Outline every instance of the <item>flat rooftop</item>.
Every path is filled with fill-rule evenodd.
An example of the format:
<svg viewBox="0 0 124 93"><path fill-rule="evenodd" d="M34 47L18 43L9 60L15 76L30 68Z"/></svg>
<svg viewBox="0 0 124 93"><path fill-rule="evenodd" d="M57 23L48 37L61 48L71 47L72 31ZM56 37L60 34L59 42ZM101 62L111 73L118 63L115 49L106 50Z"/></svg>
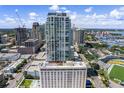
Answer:
<svg viewBox="0 0 124 93"><path fill-rule="evenodd" d="M37 65L37 66L42 63L44 62L42 61L34 61L30 64L33 65Z"/></svg>
<svg viewBox="0 0 124 93"><path fill-rule="evenodd" d="M20 53L0 53L0 58L4 57L8 58L6 57L12 57L20 55Z"/></svg>
<svg viewBox="0 0 124 93"><path fill-rule="evenodd" d="M27 71L39 71L39 70L38 66L34 65L32 67L32 65L28 67Z"/></svg>
<svg viewBox="0 0 124 93"><path fill-rule="evenodd" d="M19 48L25 48L25 46L19 46Z"/></svg>
<svg viewBox="0 0 124 93"><path fill-rule="evenodd" d="M17 53L17 49L9 49L8 52L11 53Z"/></svg>
<svg viewBox="0 0 124 93"><path fill-rule="evenodd" d="M20 46L12 46L11 49L16 49Z"/></svg>
<svg viewBox="0 0 124 93"><path fill-rule="evenodd" d="M45 60L46 59L46 55L45 52L41 52L38 54L37 55L35 59L40 60Z"/></svg>
<svg viewBox="0 0 124 93"><path fill-rule="evenodd" d="M22 56L21 54L21 59L28 59L33 55L29 54L23 54Z"/></svg>
<svg viewBox="0 0 124 93"><path fill-rule="evenodd" d="M20 62L21 64L24 59L19 59L16 61L14 61L6 67L5 66L4 70L13 69L11 68L16 68L18 64L19 66Z"/></svg>
<svg viewBox="0 0 124 93"><path fill-rule="evenodd" d="M39 39L29 39L24 42L34 42L38 40Z"/></svg>
<svg viewBox="0 0 124 93"><path fill-rule="evenodd" d="M52 13L48 13L48 16L54 15L55 17L55 15L58 16L66 16L68 14L64 13L63 13L51 12Z"/></svg>
<svg viewBox="0 0 124 93"><path fill-rule="evenodd" d="M33 61L30 66L25 70L30 71L39 71L39 64L44 63L41 61Z"/></svg>
<svg viewBox="0 0 124 93"><path fill-rule="evenodd" d="M65 62L45 62L41 64L41 69L47 69L45 68L50 69L86 69L86 64L84 62L80 61L67 61Z"/></svg>

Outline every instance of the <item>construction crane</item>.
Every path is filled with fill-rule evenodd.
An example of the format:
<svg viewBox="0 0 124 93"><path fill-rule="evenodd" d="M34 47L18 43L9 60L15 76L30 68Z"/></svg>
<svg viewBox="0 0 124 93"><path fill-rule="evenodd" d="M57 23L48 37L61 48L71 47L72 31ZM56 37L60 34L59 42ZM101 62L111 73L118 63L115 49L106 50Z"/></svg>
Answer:
<svg viewBox="0 0 124 93"><path fill-rule="evenodd" d="M25 25L25 23L24 25L19 14L18 13L18 9L16 9L15 12L17 16L18 20L20 24L19 26L23 27L24 29Z"/></svg>

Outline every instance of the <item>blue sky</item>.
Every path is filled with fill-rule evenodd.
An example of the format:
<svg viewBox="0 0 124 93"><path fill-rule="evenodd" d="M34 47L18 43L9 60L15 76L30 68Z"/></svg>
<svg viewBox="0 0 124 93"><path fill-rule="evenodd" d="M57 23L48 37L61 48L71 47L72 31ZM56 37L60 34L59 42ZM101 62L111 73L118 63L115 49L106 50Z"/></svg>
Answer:
<svg viewBox="0 0 124 93"><path fill-rule="evenodd" d="M14 28L19 26L20 24L19 20L18 19L15 11L17 11L21 18L23 22L26 26L27 27L31 28L33 22L37 21L42 24L43 23L45 23L48 11L49 12L67 12L70 17L73 25L74 23L76 27L83 28L120 28L120 29L124 28L124 6L110 5L62 5L59 6L55 5L11 5L7 6L3 5L5 6L0 6L0 28Z"/></svg>

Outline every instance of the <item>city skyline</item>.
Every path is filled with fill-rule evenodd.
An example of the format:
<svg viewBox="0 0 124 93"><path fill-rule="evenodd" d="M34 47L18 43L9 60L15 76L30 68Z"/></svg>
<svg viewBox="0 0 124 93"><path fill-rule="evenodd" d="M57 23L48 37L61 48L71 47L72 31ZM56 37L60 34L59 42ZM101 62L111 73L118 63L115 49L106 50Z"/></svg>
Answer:
<svg viewBox="0 0 124 93"><path fill-rule="evenodd" d="M20 24L18 19L16 15L16 11L19 14L23 22L26 26L26 27L31 28L33 22L38 22L42 24L46 22L47 13L50 12L64 12L68 13L72 21L72 24L75 24L76 27L83 28L111 28L124 29L123 24L124 26L124 6L118 5L82 5L59 5L61 6L53 5L54 6L48 5L10 5L8 6L0 6L0 28L15 28L19 26ZM9 12L8 10L9 8Z"/></svg>
<svg viewBox="0 0 124 93"><path fill-rule="evenodd" d="M21 21L21 14L19 9L15 8L15 13L19 19L16 18L18 25L21 24L21 27L14 25L17 27L14 29L1 29L0 34L0 62L1 60L0 69L0 88L124 88L124 82L123 84L124 76L123 74L124 70L124 65L123 67L124 61L124 30L110 29L80 29L76 28L79 23L82 26L84 21L81 20L87 20L83 17L78 15L76 15L80 13L75 12L76 16L71 15L71 11L67 10L67 7L57 6L52 6L48 8L53 12L47 12L45 24L39 24L38 18L40 18L38 13L33 12L29 13L30 15L28 19L32 20L33 24L31 24L32 28L30 29L26 26L24 26L24 22ZM111 19L119 20L123 20L123 12L120 13L115 10L112 11L109 16L106 14L107 17L103 16L100 13L102 9L105 14L105 10L101 8L100 9L99 15L95 14L90 18L90 12L92 12L95 7L92 6L83 10L86 12L88 20L92 20L84 23L85 25L89 22L93 25L92 21L95 20L96 22L101 20L102 23L106 18L107 22ZM8 18L8 23L10 24L12 20L8 15L3 15ZM119 11L123 11L123 7L118 7ZM73 26L75 22L75 27L71 28L71 24ZM118 23L112 21L114 25ZM81 7L78 5L76 10ZM22 9L26 10L27 6ZM27 13L23 12L22 15ZM33 9L39 10L37 9L33 7ZM79 19L79 21L75 20ZM110 8L112 9L110 5ZM58 10L63 10L61 11Z"/></svg>

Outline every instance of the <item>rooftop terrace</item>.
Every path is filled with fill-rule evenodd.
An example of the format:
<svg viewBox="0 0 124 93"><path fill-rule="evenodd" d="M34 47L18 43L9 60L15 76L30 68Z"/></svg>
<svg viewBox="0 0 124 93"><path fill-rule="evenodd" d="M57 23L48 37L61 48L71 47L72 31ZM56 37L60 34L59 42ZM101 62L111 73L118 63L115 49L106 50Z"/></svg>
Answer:
<svg viewBox="0 0 124 93"><path fill-rule="evenodd" d="M45 68L50 69L54 69L52 68L56 69L60 68L65 69L72 69L73 68L74 69L79 68L79 69L83 68L86 69L86 66L84 62L78 61L72 61L60 62L56 62L52 61L54 62L45 62L41 64L41 69L47 69Z"/></svg>

